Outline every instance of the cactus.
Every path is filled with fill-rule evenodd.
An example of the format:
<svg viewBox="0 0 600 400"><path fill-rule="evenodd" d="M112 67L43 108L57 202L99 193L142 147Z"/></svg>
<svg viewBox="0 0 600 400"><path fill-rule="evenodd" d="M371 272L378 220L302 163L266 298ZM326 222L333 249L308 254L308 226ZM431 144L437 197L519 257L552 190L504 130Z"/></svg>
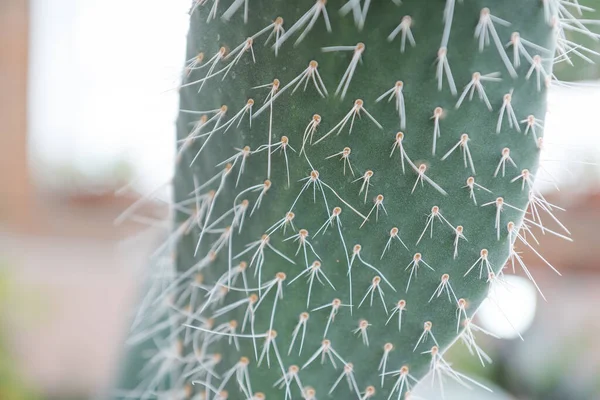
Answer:
<svg viewBox="0 0 600 400"><path fill-rule="evenodd" d="M123 386L128 397L187 399L403 399L427 373L469 385L478 383L452 369L443 354L453 343L461 342L484 363L487 357L474 341L478 326L470 322L480 303L502 279L506 264L523 270L533 280L516 249L532 248L525 235L533 228L559 235L542 224L554 208L533 188L542 141L547 89L552 80L552 61L578 49L564 39L564 30L575 26L576 1L470 0L395 1L257 0L195 0L191 8L186 65L180 91L177 165L174 180L174 231L157 253L154 278L149 282L130 341L139 347L124 366ZM153 347L149 361L140 355Z"/></svg>

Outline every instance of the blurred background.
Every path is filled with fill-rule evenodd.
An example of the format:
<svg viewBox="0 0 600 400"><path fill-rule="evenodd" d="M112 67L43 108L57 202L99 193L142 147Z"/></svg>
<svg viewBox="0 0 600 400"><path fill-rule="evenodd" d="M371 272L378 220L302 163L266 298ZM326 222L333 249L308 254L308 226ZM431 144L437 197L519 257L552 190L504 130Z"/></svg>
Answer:
<svg viewBox="0 0 600 400"><path fill-rule="evenodd" d="M174 124L178 103L173 89L183 64L189 0L156 1L136 0L0 0L0 399L92 399L111 381L146 258L168 227L167 223L151 226L130 220L116 227L113 221L125 207L170 179L174 155ZM557 77L570 83L551 87L542 170L537 176L547 200L566 209L558 212L562 222L570 228L575 242L569 243L548 235L538 237L542 254L564 275L559 277L530 253L523 256L549 301L541 299L527 280L514 280L512 292L499 295L498 302L525 339L521 341L494 308L483 307L478 324L502 338L477 337L494 362L484 368L459 345L449 356L456 368L497 388L494 396L449 388L447 399L600 399L600 317L600 249L597 230L600 225L600 127L597 116L600 103L600 66L575 60L574 66L557 65ZM158 218L167 215L164 201L146 204L143 214ZM582 43L598 52L600 44L590 40ZM589 13L588 18L600 18L600 13ZM550 181L555 179L561 191L556 190ZM158 195L167 200L168 192Z"/></svg>

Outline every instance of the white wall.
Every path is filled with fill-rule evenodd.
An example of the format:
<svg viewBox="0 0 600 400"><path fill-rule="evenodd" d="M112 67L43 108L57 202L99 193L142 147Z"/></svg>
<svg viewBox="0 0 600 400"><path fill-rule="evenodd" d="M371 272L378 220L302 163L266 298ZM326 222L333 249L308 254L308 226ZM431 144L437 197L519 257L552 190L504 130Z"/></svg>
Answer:
<svg viewBox="0 0 600 400"><path fill-rule="evenodd" d="M68 163L92 177L124 156L142 173L146 188L166 180L171 173L174 141L174 121L178 104L176 92L163 92L173 86L185 57L185 36L187 32L189 0L52 0L31 0L31 38L29 108L30 147L34 169L43 174L47 166Z"/></svg>

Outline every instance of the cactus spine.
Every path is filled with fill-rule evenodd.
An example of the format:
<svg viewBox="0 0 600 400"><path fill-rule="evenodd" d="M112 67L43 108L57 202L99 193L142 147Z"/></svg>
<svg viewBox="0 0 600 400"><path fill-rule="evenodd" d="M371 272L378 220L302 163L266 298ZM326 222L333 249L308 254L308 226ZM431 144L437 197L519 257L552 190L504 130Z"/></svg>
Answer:
<svg viewBox="0 0 600 400"><path fill-rule="evenodd" d="M314 399L318 398L403 399L426 374L473 384L447 364L442 354L460 338L484 361L473 334L477 329L470 319L491 288L501 283L505 264L521 265L516 248L529 247L523 230L542 226L540 215L523 215L528 206L551 212L551 208L532 186L538 167L548 86L552 79L552 60L571 49L563 39L575 2L464 0L405 1L247 0L197 0L193 3L178 122L178 157L174 182L174 231L156 264L174 259L170 277L152 280L131 341L142 347L157 346L141 380L133 377L143 359L133 356L125 370L129 396L210 399Z"/></svg>

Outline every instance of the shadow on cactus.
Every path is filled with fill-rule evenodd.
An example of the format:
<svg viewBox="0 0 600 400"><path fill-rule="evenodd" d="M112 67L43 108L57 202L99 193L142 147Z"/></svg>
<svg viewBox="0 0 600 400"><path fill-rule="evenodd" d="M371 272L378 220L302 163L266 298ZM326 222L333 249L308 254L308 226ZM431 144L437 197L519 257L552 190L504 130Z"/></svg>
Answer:
<svg viewBox="0 0 600 400"><path fill-rule="evenodd" d="M155 265L129 339L134 348L124 368L120 397L229 400L294 399L406 399L421 379L431 373L440 383L449 379L470 386L479 384L454 369L444 360L444 352L459 339L484 363L487 357L474 340L481 329L470 321L479 305L510 270L521 270L532 279L517 249L532 248L529 232L534 229L563 236L569 232L551 231L541 223L554 218L554 207L533 187L542 143L547 90L553 79L552 67L579 49L563 35L568 30L585 31L576 1L370 1L196 0L191 8L186 63L181 85L177 164L174 178L173 233L154 256Z"/></svg>

